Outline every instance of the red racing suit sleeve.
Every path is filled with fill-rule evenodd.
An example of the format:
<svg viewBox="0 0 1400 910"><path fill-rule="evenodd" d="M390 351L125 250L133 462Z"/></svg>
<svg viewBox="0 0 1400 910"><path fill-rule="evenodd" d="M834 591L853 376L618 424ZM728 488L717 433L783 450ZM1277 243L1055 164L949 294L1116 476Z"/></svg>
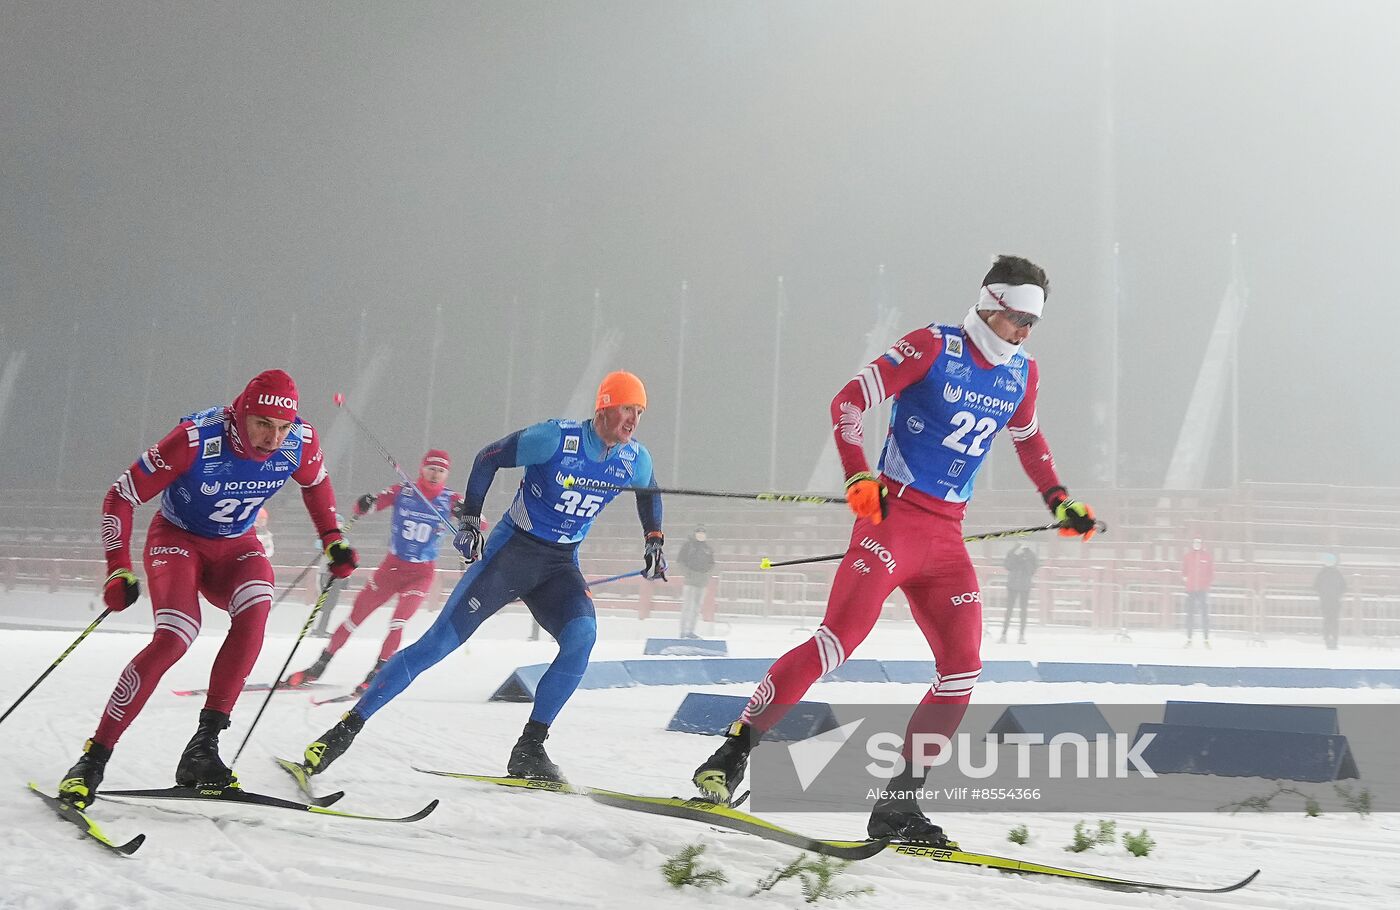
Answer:
<svg viewBox="0 0 1400 910"><path fill-rule="evenodd" d="M389 508L393 506L399 493L403 487L402 483L398 483L376 494L374 507L374 511L380 511Z"/></svg>
<svg viewBox="0 0 1400 910"><path fill-rule="evenodd" d="M1036 407L1039 383L1038 364L1028 357L1028 368L1026 393L1019 406L1009 420L1006 428L1014 444L1017 456L1025 472L1042 496L1055 487L1061 487L1047 440L1039 428Z"/></svg>
<svg viewBox="0 0 1400 910"><path fill-rule="evenodd" d="M200 435L192 422L182 421L155 445L145 451L110 487L102 503L101 533L108 573L132 568L130 548L135 507L157 496L195 462Z"/></svg>
<svg viewBox="0 0 1400 910"><path fill-rule="evenodd" d="M865 366L833 398L830 408L837 450L846 479L858 473L871 471L863 447L862 419L864 412L924 378L942 350L942 336L936 327L924 327L910 332L897 341L887 352Z"/></svg>
<svg viewBox="0 0 1400 910"><path fill-rule="evenodd" d="M304 503L324 547L343 538L335 505L334 491L324 463L324 456L319 444L319 434L306 425L300 463L291 476L300 486Z"/></svg>

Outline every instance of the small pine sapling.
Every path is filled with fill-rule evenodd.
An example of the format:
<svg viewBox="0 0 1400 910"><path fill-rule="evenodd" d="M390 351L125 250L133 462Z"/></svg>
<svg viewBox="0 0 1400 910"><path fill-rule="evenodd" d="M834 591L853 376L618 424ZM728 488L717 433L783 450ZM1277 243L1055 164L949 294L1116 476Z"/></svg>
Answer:
<svg viewBox="0 0 1400 910"><path fill-rule="evenodd" d="M1123 842L1126 849L1133 855L1139 857L1146 857L1156 845L1155 841L1144 828L1139 834L1135 835L1130 832L1123 833Z"/></svg>
<svg viewBox="0 0 1400 910"><path fill-rule="evenodd" d="M1024 823L1010 830L1007 837L1010 842L1020 845L1026 845L1030 837L1028 828Z"/></svg>
<svg viewBox="0 0 1400 910"><path fill-rule="evenodd" d="M708 888L727 883L727 876L717 867L705 868L699 863L706 848L704 844L696 843L685 847L665 861L661 867L664 877L673 888L679 889L687 885L703 888Z"/></svg>
<svg viewBox="0 0 1400 910"><path fill-rule="evenodd" d="M1219 807L1220 810L1229 810L1232 815L1242 810L1257 811L1261 812L1273 810L1272 802L1277 797L1286 795L1300 797L1304 802L1304 812L1310 817L1315 817L1322 814L1320 803L1312 796L1296 788L1276 785L1274 791L1264 795L1249 797L1242 800Z"/></svg>
<svg viewBox="0 0 1400 910"><path fill-rule="evenodd" d="M848 868L851 861L822 856L810 858L804 852L791 862L759 880L751 896L771 889L782 881L795 877L800 880L804 898L807 903L814 903L821 899L844 900L863 894L873 893L874 889L869 886L844 891L834 885L834 879Z"/></svg>
<svg viewBox="0 0 1400 910"><path fill-rule="evenodd" d="M1334 790L1342 800L1347 809L1354 812L1363 817L1368 816L1373 810L1372 796L1368 788L1362 788L1358 793L1353 793L1349 785L1339 784L1334 784Z"/></svg>
<svg viewBox="0 0 1400 910"><path fill-rule="evenodd" d="M1099 844L1113 843L1116 839L1116 823L1108 820L1100 820L1097 829L1089 829L1082 820L1075 824L1072 843L1064 849L1071 852L1083 852Z"/></svg>

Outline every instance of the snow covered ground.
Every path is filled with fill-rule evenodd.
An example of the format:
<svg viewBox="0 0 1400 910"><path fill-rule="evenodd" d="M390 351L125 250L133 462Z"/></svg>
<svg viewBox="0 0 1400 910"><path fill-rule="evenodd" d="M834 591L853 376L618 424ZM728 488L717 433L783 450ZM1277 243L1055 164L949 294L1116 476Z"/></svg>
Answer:
<svg viewBox="0 0 1400 910"><path fill-rule="evenodd" d="M525 641L529 619L518 611L498 616L462 651L445 660L375 719L321 785L349 793L336 808L384 814L407 814L437 796L443 803L430 818L412 825L375 824L246 807L99 801L93 813L116 840L144 832L149 839L135 857L123 860L85 842L24 790L31 778L51 790L90 734L119 671L145 639L103 632L91 636L0 729L0 908L328 908L805 906L793 882L751 899L752 882L796 855L797 850L695 823L622 812L573 797L514 791L417 774L409 765L498 774L531 706L485 700L515 666L550 660L553 643ZM851 866L845 887L874 887L848 907L1154 907L1366 908L1400 906L1400 816L1331 813L1312 819L1291 807L1270 814L1115 814L1120 830L1147 828L1159 845L1148 858L1134 858L1118 846L1073 855L1064 851L1079 815L1027 813L942 815L938 819L965 848L1151 880L1218 886L1262 867L1260 879L1243 891L1217 896L1129 894L884 855ZM716 745L713 739L663 731L688 686L579 691L548 742L551 754L576 782L655 795L687 794L689 773ZM1273 641L1264 648L1221 634L1213 651L1183 650L1177 634L1136 632L1131 642L1087 631L1031 629L1031 645L986 645L984 658L1292 666L1397 666L1395 651L1354 647L1327 653L1314 641ZM223 628L211 610L204 633L122 741L108 770L108 788L167 786L201 700L175 697L169 689L203 687ZM90 621L86 598L14 592L0 598L0 620L68 626L64 631L0 628L0 708L7 707ZM1400 691L1288 690L985 683L973 697L982 702L1110 701L1153 702L1169 698L1287 702L1400 701ZM305 693L278 693L236 768L247 788L292 797L296 792L269 757L296 754L345 707L311 706ZM732 881L717 891L671 890L658 871L665 857L698 840ZM671 636L675 620L603 617L595 660L639 658L647 635ZM324 680L352 687L372 663L388 618L380 611L337 657ZM804 637L788 623L736 625L728 634L732 657L773 657ZM808 697L833 702L914 702L921 686L820 683ZM279 607L253 680L269 679L281 664L306 612L300 604ZM921 638L910 624L881 624L856 657L926 659ZM865 816L801 814L773 820L819 836L862 838ZM246 694L222 743L230 761L263 696ZM148 629L149 613L137 606L112 627ZM1008 843L1005 833L1024 822L1034 838L1025 848ZM321 643L306 642L293 665L310 663ZM1241 796L1268 791L1268 784L1241 781ZM433 618L424 614L407 631L410 642ZM712 689L747 696L747 685Z"/></svg>

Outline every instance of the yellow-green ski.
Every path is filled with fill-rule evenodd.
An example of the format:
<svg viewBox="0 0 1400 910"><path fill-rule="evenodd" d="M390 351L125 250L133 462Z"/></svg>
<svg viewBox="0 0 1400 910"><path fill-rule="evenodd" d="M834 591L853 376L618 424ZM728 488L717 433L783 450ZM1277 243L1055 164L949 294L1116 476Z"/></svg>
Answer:
<svg viewBox="0 0 1400 910"><path fill-rule="evenodd" d="M884 850L887 840L859 841L843 841L812 838L786 829L732 808L701 799L684 799L673 797L647 797L557 782L438 771L416 768L419 772L516 788L582 795L608 806L653 814L699 821L753 835L820 854L851 860L865 859Z"/></svg>
<svg viewBox="0 0 1400 910"><path fill-rule="evenodd" d="M982 867L1002 872L1049 876L1117 890L1135 892L1171 892L1224 893L1240 889L1251 883L1259 873L1259 869L1237 882L1221 887L1204 887L1147 882L1041 864L999 856L966 852L957 849L927 845L892 843L886 849L896 854L930 861Z"/></svg>
<svg viewBox="0 0 1400 910"><path fill-rule="evenodd" d="M124 844L118 844L109 839L97 824L81 810L69 803L48 794L39 789L38 785L32 781L27 784L33 792L54 810L59 817L79 828L88 837L111 851L126 856L134 854L144 842L146 836L142 833Z"/></svg>

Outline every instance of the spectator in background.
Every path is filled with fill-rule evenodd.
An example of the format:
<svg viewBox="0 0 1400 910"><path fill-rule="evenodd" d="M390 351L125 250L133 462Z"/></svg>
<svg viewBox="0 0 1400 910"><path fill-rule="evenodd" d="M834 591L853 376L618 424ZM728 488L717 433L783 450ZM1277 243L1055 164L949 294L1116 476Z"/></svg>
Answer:
<svg viewBox="0 0 1400 910"><path fill-rule="evenodd" d="M1007 572L1007 607L999 643L1006 643L1009 625L1018 602L1020 606L1020 615L1018 644L1026 644L1025 632L1027 620L1029 595L1033 577L1039 565L1038 559L1033 548L1023 541L1018 541L1004 559L1003 565Z"/></svg>
<svg viewBox="0 0 1400 910"><path fill-rule="evenodd" d="M678 558L684 573L680 622L680 638L699 639L695 630L715 562L713 551L706 541L707 535L704 526L697 526L680 550Z"/></svg>
<svg viewBox="0 0 1400 910"><path fill-rule="evenodd" d="M1186 593L1187 633L1186 647L1192 647L1195 619L1199 611L1204 645L1209 648L1210 621L1209 606L1209 593L1213 583L1214 573L1213 557L1200 538L1195 538L1183 561L1182 572Z"/></svg>
<svg viewBox="0 0 1400 910"><path fill-rule="evenodd" d="M1338 566L1338 557L1334 554L1326 554L1323 558L1323 566L1314 578L1313 586L1319 597L1323 623L1323 635L1326 648L1330 650L1338 650L1339 623L1343 597L1347 587L1345 578Z"/></svg>

